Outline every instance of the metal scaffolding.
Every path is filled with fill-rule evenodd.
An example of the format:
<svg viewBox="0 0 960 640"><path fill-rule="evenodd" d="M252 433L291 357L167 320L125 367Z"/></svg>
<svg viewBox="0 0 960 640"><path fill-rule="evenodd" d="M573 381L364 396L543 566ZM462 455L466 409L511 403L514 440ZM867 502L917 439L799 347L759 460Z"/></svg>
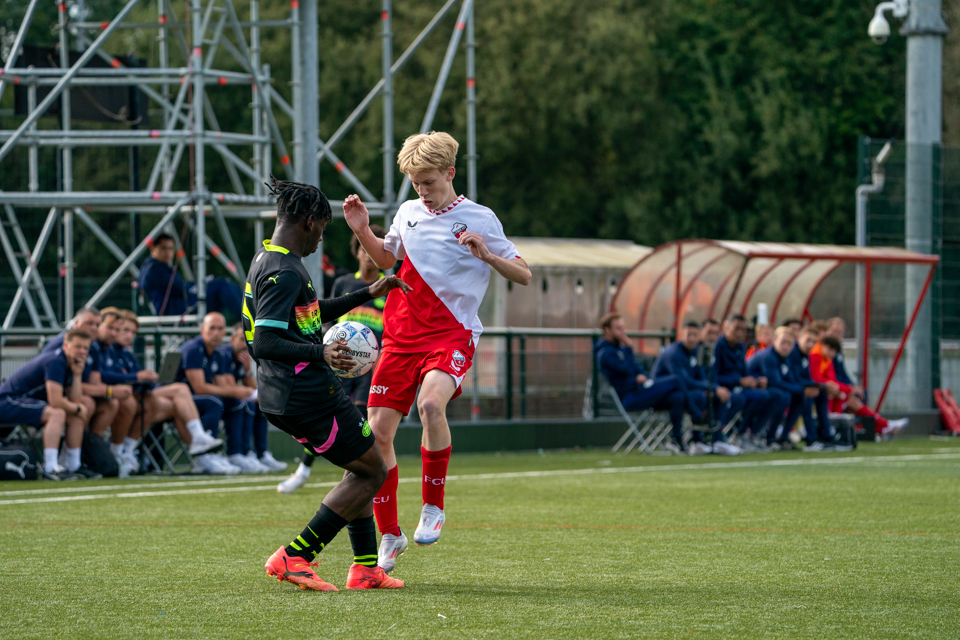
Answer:
<svg viewBox="0 0 960 640"><path fill-rule="evenodd" d="M278 161L285 178L320 185L319 162L328 161L376 215L383 215L388 226L399 203L406 199L410 184L405 178L398 191L394 185L395 159L393 78L456 5L460 10L419 131L430 131L462 37L466 31L467 196L476 200L476 168L473 0L447 0L398 58L393 59L392 0L381 0L382 77L327 141L319 137L317 0L292 0L285 20L261 20L259 0L249 0L249 20L241 20L232 0L177 0L140 0L130 0L108 21L91 20L82 0L58 3L59 68L16 66L40 0L29 0L11 51L0 75L0 98L9 83L27 87L27 111L15 130L0 130L0 168L9 167L14 150L27 152L28 175L22 190L0 192L0 244L18 286L1 328L13 327L23 306L33 327L58 327L74 314L75 242L97 241L121 264L83 305L98 305L119 281L138 274L137 264L157 236L179 221L194 238L195 256L179 263L185 277L196 280L199 316L206 311L205 280L208 256L218 259L241 284L246 277L227 220L233 218L254 219L256 242L264 238L264 221L274 216L273 201L263 188ZM86 87L136 87L163 116L159 129L85 130L72 128L71 89ZM157 148L144 188L121 191L75 191L73 149L85 147ZM378 200L333 149L382 95L384 193ZM123 29L155 33L160 64L154 68L128 66L104 50L109 37ZM206 89L212 85L248 85L251 95L249 132L221 131L216 102ZM129 253L124 251L88 213L163 214L158 222ZM62 238L58 269L63 283L62 317L58 317L40 277L39 259L58 230ZM262 60L261 34L264 29L289 29L291 39L290 60ZM60 155L56 190L40 189L39 148L54 147ZM203 162L208 151L221 160L232 189L226 192L210 192ZM44 225L31 247L21 224L17 209L46 210ZM271 83L271 64L290 64L291 85L289 98ZM134 22L127 19L138 4L156 7L156 22ZM38 129L38 120L56 105L60 109L59 127ZM321 252L305 263L318 288L322 286ZM275 117L278 109L292 121L290 150ZM243 71L219 69L213 66L218 53L226 53ZM207 233L208 218L215 223L225 247L216 246ZM171 48L178 49L187 66L171 66ZM189 165L189 183L184 189L183 180L181 165ZM108 67L87 67L95 57ZM333 201L335 216L343 202ZM229 147L247 149L241 155ZM71 63L71 51L80 53ZM38 102L38 90L47 92Z"/></svg>

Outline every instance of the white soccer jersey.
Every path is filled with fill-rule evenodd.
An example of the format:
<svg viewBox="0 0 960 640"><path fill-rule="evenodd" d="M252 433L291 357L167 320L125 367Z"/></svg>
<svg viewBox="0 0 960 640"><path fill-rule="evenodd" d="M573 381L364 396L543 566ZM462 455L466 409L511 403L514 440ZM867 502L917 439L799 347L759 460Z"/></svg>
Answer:
<svg viewBox="0 0 960 640"><path fill-rule="evenodd" d="M483 328L477 314L490 277L490 266L472 255L468 247L459 244L458 239L466 231L480 233L490 252L505 259L519 258L515 245L504 235L502 225L492 210L461 196L452 203L440 211L428 209L420 199L407 201L400 206L384 241L385 248L404 263L398 275L414 290L406 295L397 289L389 293L384 312L383 350L409 353L426 352L449 347L466 348L472 354Z"/></svg>

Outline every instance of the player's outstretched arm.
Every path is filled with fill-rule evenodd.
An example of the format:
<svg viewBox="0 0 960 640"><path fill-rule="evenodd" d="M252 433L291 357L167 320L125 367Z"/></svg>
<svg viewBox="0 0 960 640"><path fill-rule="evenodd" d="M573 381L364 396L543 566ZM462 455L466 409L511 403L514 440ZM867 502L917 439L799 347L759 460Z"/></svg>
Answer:
<svg viewBox="0 0 960 640"><path fill-rule="evenodd" d="M368 287L338 297L319 301L321 317L339 317L374 298L382 297L394 289L399 289L404 293L413 290L396 275L392 275L380 279Z"/></svg>
<svg viewBox="0 0 960 640"><path fill-rule="evenodd" d="M355 234L365 251L379 268L384 270L392 268L396 262L395 256L384 248L384 241L374 235L369 226L369 212L358 196L354 194L345 198L343 206L345 219L348 225Z"/></svg>

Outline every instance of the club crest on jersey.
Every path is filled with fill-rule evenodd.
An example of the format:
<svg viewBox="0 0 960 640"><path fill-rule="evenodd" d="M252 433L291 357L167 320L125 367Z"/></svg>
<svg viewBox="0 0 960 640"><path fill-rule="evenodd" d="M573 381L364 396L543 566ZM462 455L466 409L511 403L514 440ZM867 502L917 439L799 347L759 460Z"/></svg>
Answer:
<svg viewBox="0 0 960 640"><path fill-rule="evenodd" d="M455 350L452 355L451 363L451 367L455 369L459 373L462 368L466 364L466 360L462 353L458 350Z"/></svg>
<svg viewBox="0 0 960 640"><path fill-rule="evenodd" d="M452 232L456 238L460 238L463 233L467 231L467 225L459 222L454 224L452 228Z"/></svg>

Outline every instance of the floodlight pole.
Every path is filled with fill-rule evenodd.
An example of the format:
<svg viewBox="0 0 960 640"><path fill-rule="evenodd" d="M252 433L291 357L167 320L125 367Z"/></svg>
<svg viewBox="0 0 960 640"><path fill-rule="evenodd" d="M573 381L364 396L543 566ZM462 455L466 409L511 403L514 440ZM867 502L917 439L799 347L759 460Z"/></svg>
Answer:
<svg viewBox="0 0 960 640"><path fill-rule="evenodd" d="M320 187L320 177L318 151L319 125L319 99L318 92L319 78L318 55L318 23L317 0L301 0L300 8L301 70L301 104L293 103L294 110L299 109L300 120L294 122L294 127L298 130L301 140L300 165L297 170L303 182ZM316 252L304 258L303 263L316 289L318 297L322 297L324 289L323 258L323 242L321 241Z"/></svg>
<svg viewBox="0 0 960 640"><path fill-rule="evenodd" d="M193 203L195 216L196 248L196 271L197 315L202 319L206 314L206 235L204 210L206 190L204 164L205 160L203 135L204 131L204 111L202 106L204 97L204 67L203 54L204 34L200 0L191 0L191 11L193 46L191 58L193 77L192 113L193 117L194 171Z"/></svg>
<svg viewBox="0 0 960 640"><path fill-rule="evenodd" d="M384 227L389 230L391 225L394 212L394 158L395 152L393 123L394 125L393 97L392 48L393 44L392 27L391 0L382 0L381 18L382 24L382 58L383 86L382 90L383 102L383 171L384 187L383 203L385 207L384 212Z"/></svg>
<svg viewBox="0 0 960 640"><path fill-rule="evenodd" d="M941 145L942 115L942 59L943 37L948 31L942 16L940 0L911 0L906 22L900 31L907 39L906 142L906 208L905 225L906 249L925 254L933 253L933 148ZM934 358L933 349L941 346L932 344L932 304L929 298L923 302L915 319L915 329L910 335L906 349L909 410L926 410L932 407L932 364L939 363L939 357ZM928 284L929 267L925 265L907 265L906 270L906 311L922 294Z"/></svg>

